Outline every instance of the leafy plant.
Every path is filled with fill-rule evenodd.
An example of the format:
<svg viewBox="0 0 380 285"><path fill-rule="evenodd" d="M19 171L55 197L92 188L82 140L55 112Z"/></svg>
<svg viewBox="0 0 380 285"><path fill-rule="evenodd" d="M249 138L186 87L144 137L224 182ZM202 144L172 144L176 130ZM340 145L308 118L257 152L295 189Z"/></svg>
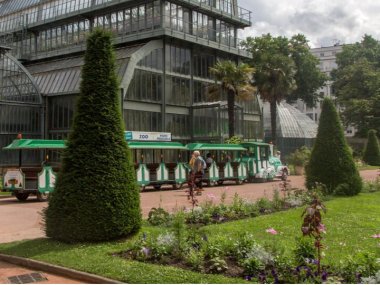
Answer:
<svg viewBox="0 0 380 285"><path fill-rule="evenodd" d="M211 273L222 273L228 270L228 266L225 260L222 258L218 256L215 257L209 260L208 265L209 263L208 270Z"/></svg>
<svg viewBox="0 0 380 285"><path fill-rule="evenodd" d="M191 249L187 254L185 257L185 261L193 270L198 271L203 271L204 269L204 253L196 249Z"/></svg>
<svg viewBox="0 0 380 285"><path fill-rule="evenodd" d="M158 208L152 208L149 213L148 215L148 219L147 219L150 224L156 226L161 225L165 225L169 223L170 219L170 214L162 208L160 207Z"/></svg>
<svg viewBox="0 0 380 285"><path fill-rule="evenodd" d="M314 245L317 251L317 260L318 274L321 270L320 264L321 258L322 242L321 244L322 237L321 233L326 232L324 224L322 224L322 218L321 211L326 212L326 208L322 203L317 195L318 194L314 194L314 198L310 205L303 211L302 215L303 219L303 223L301 229L303 236L313 237L315 241Z"/></svg>
<svg viewBox="0 0 380 285"><path fill-rule="evenodd" d="M371 253L367 252L361 252L353 256L349 256L340 263L339 273L343 278L346 283L359 283L362 277L367 277L374 276L380 268L380 264L379 264L375 255Z"/></svg>
<svg viewBox="0 0 380 285"><path fill-rule="evenodd" d="M294 249L294 253L295 259L298 265L307 265L311 261L316 259L316 249L309 239L301 238L297 237L299 238L296 238L296 248Z"/></svg>

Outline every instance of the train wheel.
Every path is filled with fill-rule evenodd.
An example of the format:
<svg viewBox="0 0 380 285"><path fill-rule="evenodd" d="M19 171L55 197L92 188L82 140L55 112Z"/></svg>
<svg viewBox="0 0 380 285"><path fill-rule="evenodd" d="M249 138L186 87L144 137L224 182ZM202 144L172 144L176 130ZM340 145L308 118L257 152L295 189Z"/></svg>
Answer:
<svg viewBox="0 0 380 285"><path fill-rule="evenodd" d="M286 181L288 176L288 174L287 170L284 170L282 174L281 179L282 181Z"/></svg>
<svg viewBox="0 0 380 285"><path fill-rule="evenodd" d="M172 185L173 190L177 190L182 188L183 184L184 183L177 183Z"/></svg>
<svg viewBox="0 0 380 285"><path fill-rule="evenodd" d="M37 194L37 199L39 202L43 202L48 200L49 194L47 193L42 193L38 191Z"/></svg>
<svg viewBox="0 0 380 285"><path fill-rule="evenodd" d="M16 198L20 201L24 201L27 200L28 196L29 198L29 193L17 193L15 194Z"/></svg>
<svg viewBox="0 0 380 285"><path fill-rule="evenodd" d="M158 184L157 184L153 186L155 190L160 190L162 185Z"/></svg>
<svg viewBox="0 0 380 285"><path fill-rule="evenodd" d="M224 181L222 180L218 181L217 182L218 185L222 185Z"/></svg>

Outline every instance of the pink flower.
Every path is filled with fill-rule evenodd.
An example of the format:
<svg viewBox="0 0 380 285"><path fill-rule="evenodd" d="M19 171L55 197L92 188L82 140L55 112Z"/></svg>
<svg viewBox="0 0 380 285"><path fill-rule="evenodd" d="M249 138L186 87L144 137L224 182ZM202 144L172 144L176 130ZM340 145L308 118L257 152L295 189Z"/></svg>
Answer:
<svg viewBox="0 0 380 285"><path fill-rule="evenodd" d="M271 234L274 235L278 234L278 233L275 229L271 228L270 228L266 230L266 232Z"/></svg>
<svg viewBox="0 0 380 285"><path fill-rule="evenodd" d="M326 233L326 229L325 225L321 223L320 225L319 223L318 229L320 232L325 233Z"/></svg>
<svg viewBox="0 0 380 285"><path fill-rule="evenodd" d="M376 234L374 235L370 236L373 238L380 238L380 234Z"/></svg>
<svg viewBox="0 0 380 285"><path fill-rule="evenodd" d="M207 197L210 199L216 199L216 196L213 194L207 194Z"/></svg>

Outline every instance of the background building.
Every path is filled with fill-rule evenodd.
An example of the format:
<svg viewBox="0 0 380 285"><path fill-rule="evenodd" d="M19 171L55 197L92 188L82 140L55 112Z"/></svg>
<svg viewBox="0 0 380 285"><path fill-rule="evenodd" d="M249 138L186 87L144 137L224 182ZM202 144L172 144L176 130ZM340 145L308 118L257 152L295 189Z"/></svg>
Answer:
<svg viewBox="0 0 380 285"><path fill-rule="evenodd" d="M314 143L317 134L318 126L310 117L300 111L293 106L284 102L277 104L277 128L276 132L277 140L276 148L281 151L281 157L285 159L287 155L293 152L297 149L303 146L312 147ZM269 142L271 135L271 122L270 107L269 103L263 103L264 125L264 129L266 141Z"/></svg>
<svg viewBox="0 0 380 285"><path fill-rule="evenodd" d="M336 45L327 47L314 48L310 50L313 55L318 58L320 62L319 66L320 70L330 77L331 71L337 68L336 58L336 54L342 51L343 45L337 44ZM308 108L302 100L298 100L295 105L297 109L304 113L308 116L313 120L318 123L319 121L321 110L321 104L324 99L321 99L314 108ZM319 93L322 97L326 97L334 99L334 91L332 87L333 81L328 80L325 86L320 89ZM345 128L345 136L354 136L355 132L355 127L349 126Z"/></svg>
<svg viewBox="0 0 380 285"><path fill-rule="evenodd" d="M75 103L79 90L86 36L96 26L112 31L115 36L117 70L120 80L120 93L126 130L139 131L162 131L171 132L174 140L186 141L195 140L220 141L227 137L227 111L223 94L218 102L209 102L207 86L215 81L208 70L218 60L229 59L236 62L251 55L239 47L238 30L251 25L251 12L238 6L237 0L170 0L148 0L142 1L120 0L5 0L0 3L0 110L0 147L7 145L20 132L26 137L58 139L67 138L73 118ZM252 101L236 103L236 133L247 139L263 138L260 107L255 97ZM0 151L0 164L15 162L16 156ZM34 157L22 156L26 162Z"/></svg>

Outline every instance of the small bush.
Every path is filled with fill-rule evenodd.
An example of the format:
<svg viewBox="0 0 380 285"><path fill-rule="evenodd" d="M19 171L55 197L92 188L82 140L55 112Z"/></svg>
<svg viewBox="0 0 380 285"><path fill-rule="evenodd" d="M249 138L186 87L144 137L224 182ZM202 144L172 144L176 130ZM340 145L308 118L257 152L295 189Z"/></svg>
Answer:
<svg viewBox="0 0 380 285"><path fill-rule="evenodd" d="M152 225L156 226L161 225L166 225L169 223L170 219L170 214L162 208L160 207L158 208L152 208L149 213L148 216L148 222Z"/></svg>
<svg viewBox="0 0 380 285"><path fill-rule="evenodd" d="M368 139L364 152L363 157L364 163L365 161L368 165L375 166L380 166L380 148L378 139L376 135L376 130L370 130L368 133Z"/></svg>
<svg viewBox="0 0 380 285"><path fill-rule="evenodd" d="M316 249L311 240L307 238L296 238L296 247L294 250L294 257L298 265L305 265L310 263L306 261L315 260L316 258L316 254L317 256Z"/></svg>

